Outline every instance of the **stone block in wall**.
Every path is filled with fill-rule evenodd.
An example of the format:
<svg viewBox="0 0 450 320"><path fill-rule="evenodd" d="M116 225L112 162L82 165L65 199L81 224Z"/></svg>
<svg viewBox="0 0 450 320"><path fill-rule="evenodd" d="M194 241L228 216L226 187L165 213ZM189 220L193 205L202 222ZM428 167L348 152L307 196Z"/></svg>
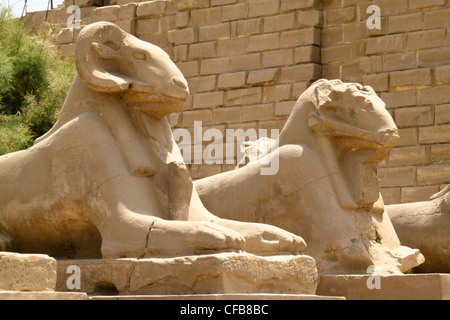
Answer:
<svg viewBox="0 0 450 320"><path fill-rule="evenodd" d="M450 82L450 65L445 65L447 66L443 66L437 67L435 69L435 75L436 83L441 84Z"/></svg>
<svg viewBox="0 0 450 320"><path fill-rule="evenodd" d="M321 27L323 24L323 12L318 10L310 10L306 11L298 11L297 14L297 27Z"/></svg>
<svg viewBox="0 0 450 320"><path fill-rule="evenodd" d="M195 43L197 38L197 30L194 28L184 28L186 29L177 30L173 30L168 32L168 40L176 45L183 44L188 44Z"/></svg>
<svg viewBox="0 0 450 320"><path fill-rule="evenodd" d="M450 164L445 164L425 166L421 166L417 168L417 184L423 186L427 185L446 184L450 182Z"/></svg>
<svg viewBox="0 0 450 320"><path fill-rule="evenodd" d="M325 14L326 18L326 21L328 25L332 25L345 23L349 23L355 21L357 17L356 7L354 6L349 6L351 7L333 9L327 10Z"/></svg>
<svg viewBox="0 0 450 320"><path fill-rule="evenodd" d="M237 36L250 35L257 34L262 32L263 24L263 19L261 18L257 18L253 19L250 19L237 21L236 24L236 28Z"/></svg>
<svg viewBox="0 0 450 320"><path fill-rule="evenodd" d="M450 143L450 125L438 125L440 126L420 127L419 130L419 143L422 144L446 143Z"/></svg>
<svg viewBox="0 0 450 320"><path fill-rule="evenodd" d="M286 100L290 99L291 95L291 85L289 84L281 84L279 85L269 86L265 86L263 89L263 102L274 102Z"/></svg>
<svg viewBox="0 0 450 320"><path fill-rule="evenodd" d="M334 63L332 64L327 64L322 66L322 78L331 80L334 79L340 79L341 77L341 63Z"/></svg>
<svg viewBox="0 0 450 320"><path fill-rule="evenodd" d="M116 24L116 25L126 32L132 34L136 33L135 32L136 21L133 19L129 19L131 20L120 20L114 23Z"/></svg>
<svg viewBox="0 0 450 320"><path fill-rule="evenodd" d="M330 47L322 48L321 53L321 61L325 64L337 62L351 61L352 59L352 49L353 49L351 44L343 44L345 45L341 45Z"/></svg>
<svg viewBox="0 0 450 320"><path fill-rule="evenodd" d="M361 16L361 20L366 20L371 14L366 12L367 6L372 5L376 5L380 7L382 14L385 13L391 15L396 15L408 12L408 0L394 0L396 1L388 0L375 0L368 3L366 3L364 10L360 10Z"/></svg>
<svg viewBox="0 0 450 320"><path fill-rule="evenodd" d="M403 127L407 127L428 126L433 125L434 121L434 116L433 107L429 106L423 106L421 107L412 107L396 109L394 112L395 118L395 122L399 128Z"/></svg>
<svg viewBox="0 0 450 320"><path fill-rule="evenodd" d="M433 48L437 48L445 45L445 29L435 29L423 31L413 32L407 34L407 49L410 50L424 49Z"/></svg>
<svg viewBox="0 0 450 320"><path fill-rule="evenodd" d="M218 91L214 92L210 92L195 94L193 97L193 107L194 109L218 107L224 104L224 92L222 91Z"/></svg>
<svg viewBox="0 0 450 320"><path fill-rule="evenodd" d="M208 125L213 123L213 114L211 110L194 110L192 111L186 111L182 113L182 127L193 127L194 125L194 121L202 121L202 125Z"/></svg>
<svg viewBox="0 0 450 320"><path fill-rule="evenodd" d="M450 64L450 47L442 47L440 48L424 50L420 50L418 53L418 60L417 62L419 67L439 66L443 65Z"/></svg>
<svg viewBox="0 0 450 320"><path fill-rule="evenodd" d="M241 109L241 121L245 122L252 121L256 121L269 120L273 118L274 116L273 104L259 104L257 105L243 106Z"/></svg>
<svg viewBox="0 0 450 320"><path fill-rule="evenodd" d="M306 81L304 82L298 82L293 84L292 91L291 99L297 101L300 96L305 92L307 88L309 88L313 81Z"/></svg>
<svg viewBox="0 0 450 320"><path fill-rule="evenodd" d="M200 61L200 74L203 75L208 75L225 73L230 71L230 58L228 57L221 57L223 58L204 59Z"/></svg>
<svg viewBox="0 0 450 320"><path fill-rule="evenodd" d="M272 83L276 81L279 75L280 69L278 68L269 68L271 69L266 69L251 71L248 76L247 83L251 85L257 84L268 83Z"/></svg>
<svg viewBox="0 0 450 320"><path fill-rule="evenodd" d="M345 42L349 42L357 40L362 40L367 38L367 34L369 30L365 22L361 23L357 23L347 24L342 26L343 32L343 41Z"/></svg>
<svg viewBox="0 0 450 320"><path fill-rule="evenodd" d="M286 31L281 33L280 42L280 46L283 48L303 46L310 45L319 45L320 43L321 33L319 29L315 28L305 28L307 29L302 29L290 31Z"/></svg>
<svg viewBox="0 0 450 320"><path fill-rule="evenodd" d="M267 17L264 18L264 33L276 32L294 29L296 25L295 22L295 13L293 12L291 13L283 14Z"/></svg>
<svg viewBox="0 0 450 320"><path fill-rule="evenodd" d="M402 33L420 30L422 29L422 13L410 13L412 14L407 14L395 16L389 16L389 33Z"/></svg>
<svg viewBox="0 0 450 320"><path fill-rule="evenodd" d="M262 102L262 88L258 87L253 87L255 88L250 88L234 90L231 90L226 93L226 99L224 104L228 106L236 106L256 104Z"/></svg>
<svg viewBox="0 0 450 320"><path fill-rule="evenodd" d="M401 188L381 188L381 190L380 191L383 198L383 200L385 204L396 204L400 202L401 196Z"/></svg>
<svg viewBox="0 0 450 320"><path fill-rule="evenodd" d="M281 0L280 7L281 12L283 12L301 9L315 8L319 8L321 4L321 0Z"/></svg>
<svg viewBox="0 0 450 320"><path fill-rule="evenodd" d="M190 21L191 25L204 25L221 23L222 21L222 7L212 7L214 8L196 9L191 11L190 14Z"/></svg>
<svg viewBox="0 0 450 320"><path fill-rule="evenodd" d="M407 90L388 92L384 92L381 94L381 98L385 103L387 108L395 108L400 107L413 106L417 104L416 93L416 89L411 89L413 90Z"/></svg>
<svg viewBox="0 0 450 320"><path fill-rule="evenodd" d="M380 54L392 52L398 52L404 50L405 42L405 34L395 34L397 35L392 35L377 37L372 37L367 39L367 45L366 54L370 55L373 54Z"/></svg>
<svg viewBox="0 0 450 320"><path fill-rule="evenodd" d="M264 68L279 67L281 67L287 65L292 65L294 61L294 50L292 49L284 49L282 50L278 50L263 52L262 57L262 64Z"/></svg>
<svg viewBox="0 0 450 320"><path fill-rule="evenodd" d="M229 67L231 72L240 71L247 71L260 69L262 68L261 59L261 54L259 53L252 53L254 54L250 54L238 56L233 56L229 58L230 63Z"/></svg>
<svg viewBox="0 0 450 320"><path fill-rule="evenodd" d="M435 145L431 145L430 148L430 162L435 164L438 163L448 163L450 160L450 144L437 144Z"/></svg>
<svg viewBox="0 0 450 320"><path fill-rule="evenodd" d="M218 6L232 4L236 3L240 0L211 0L211 6Z"/></svg>
<svg viewBox="0 0 450 320"><path fill-rule="evenodd" d="M380 187L391 187L414 186L416 183L416 167L400 167L396 168L378 168L377 175L380 180Z"/></svg>
<svg viewBox="0 0 450 320"><path fill-rule="evenodd" d="M315 46L307 46L303 47L299 47L294 49L294 63L296 64L313 62L316 63L320 63L321 61L321 55L320 48Z"/></svg>
<svg viewBox="0 0 450 320"><path fill-rule="evenodd" d="M171 51L169 46L170 46L168 39L167 33L159 33L155 34L147 34L139 36L139 38L143 40L151 43L161 48L166 51L169 55L173 56L173 51Z"/></svg>
<svg viewBox="0 0 450 320"><path fill-rule="evenodd" d="M284 101L282 102L277 102L275 105L275 115L278 116L288 116L290 115L295 104L295 101Z"/></svg>
<svg viewBox="0 0 450 320"><path fill-rule="evenodd" d="M271 34L266 34L250 36L249 39L248 48L248 52L255 52L278 49L280 46L280 37L278 33L269 33Z"/></svg>
<svg viewBox="0 0 450 320"><path fill-rule="evenodd" d="M427 11L424 12L424 29L440 28L446 26L450 26L450 8L446 8L446 9L439 10Z"/></svg>
<svg viewBox="0 0 450 320"><path fill-rule="evenodd" d="M333 27L328 27L323 29L321 33L321 46L323 47L332 46L337 44L341 44L343 41L343 27L341 26L337 26Z"/></svg>
<svg viewBox="0 0 450 320"><path fill-rule="evenodd" d="M422 105L435 104L443 104L449 102L450 102L450 85L438 85L440 86L435 86L430 88L426 88L418 90L418 103Z"/></svg>
<svg viewBox="0 0 450 320"><path fill-rule="evenodd" d="M426 146L412 146L414 147L409 147L395 148L390 152L389 157L389 166L405 166L422 164L426 164L428 160L428 154Z"/></svg>
<svg viewBox="0 0 450 320"><path fill-rule="evenodd" d="M192 94L201 92L214 91L216 83L216 77L217 76L214 75L210 76L187 78L188 81L190 93Z"/></svg>
<svg viewBox="0 0 450 320"><path fill-rule="evenodd" d="M137 20L136 23L136 32L137 36L139 36L145 34L155 34L160 32L160 19L158 18L150 18L152 19L147 19Z"/></svg>
<svg viewBox="0 0 450 320"><path fill-rule="evenodd" d="M176 0L177 5L180 10L194 9L201 8L205 8L210 6L210 0Z"/></svg>
<svg viewBox="0 0 450 320"><path fill-rule="evenodd" d="M403 187L401 190L401 203L406 203L424 201L428 201L431 196L436 193L439 192L439 186L426 186L424 187Z"/></svg>
<svg viewBox="0 0 450 320"><path fill-rule="evenodd" d="M409 0L409 9L412 10L417 10L421 9L437 7L441 6L445 6L446 2L446 0Z"/></svg>
<svg viewBox="0 0 450 320"><path fill-rule="evenodd" d="M122 6L121 5L119 9L118 20L131 20L135 19L136 13L137 4L135 3L131 3Z"/></svg>
<svg viewBox="0 0 450 320"><path fill-rule="evenodd" d="M280 9L280 0L248 0L249 12L248 16L251 18L253 17L257 17L269 15L273 15L278 13Z"/></svg>
<svg viewBox="0 0 450 320"><path fill-rule="evenodd" d="M360 57L359 61L360 63L360 70L366 74L379 73L383 72L383 56L377 56L373 55L375 56L366 56Z"/></svg>
<svg viewBox="0 0 450 320"><path fill-rule="evenodd" d="M214 118L214 122L217 124L241 123L241 108L239 107L222 107L217 109L213 110Z"/></svg>
<svg viewBox="0 0 450 320"><path fill-rule="evenodd" d="M374 90L378 92L385 91L388 89L389 83L389 74L387 73L383 73L379 74L375 74L367 75L363 76L363 84L366 85L371 86Z"/></svg>
<svg viewBox="0 0 450 320"><path fill-rule="evenodd" d="M246 72L237 72L233 73L229 73L221 74L218 77L218 89L231 88L238 88L244 86L246 81Z"/></svg>
<svg viewBox="0 0 450 320"><path fill-rule="evenodd" d="M450 104L443 104L445 105L441 105L435 106L435 123L438 124L445 124L450 123Z"/></svg>
<svg viewBox="0 0 450 320"><path fill-rule="evenodd" d="M418 141L418 129L416 128L400 128L399 131L399 135L400 137L396 144L396 147L417 145Z"/></svg>
<svg viewBox="0 0 450 320"><path fill-rule="evenodd" d="M199 74L199 61L190 61L186 62L177 62L176 64L177 66L186 78L198 76Z"/></svg>
<svg viewBox="0 0 450 320"><path fill-rule="evenodd" d="M387 54L383 56L383 71L396 71L410 69L414 69L416 66L416 52L409 52L407 53L397 53Z"/></svg>
<svg viewBox="0 0 450 320"><path fill-rule="evenodd" d="M192 60L196 59L213 58L217 56L217 43L215 42L206 42L202 43L190 44L189 49L188 59Z"/></svg>
<svg viewBox="0 0 450 320"><path fill-rule="evenodd" d="M427 68L416 69L403 71L390 72L390 86L394 88L395 87L420 86L427 85L431 85L433 82L433 78L431 69Z"/></svg>
<svg viewBox="0 0 450 320"><path fill-rule="evenodd" d="M239 3L227 6L224 6L222 10L222 21L228 21L241 20L246 18L248 14L248 7L246 2L243 2Z"/></svg>
<svg viewBox="0 0 450 320"><path fill-rule="evenodd" d="M292 82L311 81L319 79L321 76L321 65L315 64L303 64L294 66L284 67L282 68L279 80L280 83Z"/></svg>
<svg viewBox="0 0 450 320"><path fill-rule="evenodd" d="M103 21L114 22L118 20L119 14L119 10L120 6L118 5L114 5L112 6L100 7L95 9L90 19L90 22Z"/></svg>
<svg viewBox="0 0 450 320"><path fill-rule="evenodd" d="M167 1L159 0L153 0L155 1L150 1L139 3L137 6L136 12L136 16L140 19L151 18L151 17L160 16L164 15L166 13Z"/></svg>
<svg viewBox="0 0 450 320"><path fill-rule="evenodd" d="M199 40L200 42L207 41L213 41L221 39L228 38L231 36L231 27L230 23L222 23L220 24L204 26L199 27Z"/></svg>
<svg viewBox="0 0 450 320"><path fill-rule="evenodd" d="M217 41L217 55L220 56L230 56L246 54L247 53L248 45L248 38L246 37L240 37L238 38L234 38L221 40Z"/></svg>

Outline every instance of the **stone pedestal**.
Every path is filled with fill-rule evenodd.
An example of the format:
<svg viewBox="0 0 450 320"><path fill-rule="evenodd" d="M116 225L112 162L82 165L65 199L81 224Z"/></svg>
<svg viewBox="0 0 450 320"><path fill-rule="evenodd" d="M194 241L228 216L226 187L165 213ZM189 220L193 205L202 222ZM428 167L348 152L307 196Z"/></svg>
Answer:
<svg viewBox="0 0 450 320"><path fill-rule="evenodd" d="M57 291L68 291L67 280L72 274L67 272L69 266L75 265L80 268L81 292L98 295L104 294L109 295L175 295L268 293L281 294L300 294L315 295L318 277L314 259L304 255L289 255L283 256L263 257L242 253L230 253L216 254L170 258L132 259L76 260L59 260L58 264Z"/></svg>
<svg viewBox="0 0 450 320"><path fill-rule="evenodd" d="M23 254L7 252L0 252L0 300L86 300L88 296L84 293L55 292L57 273L57 264L56 260L46 255L40 254Z"/></svg>
<svg viewBox="0 0 450 320"><path fill-rule="evenodd" d="M317 295L343 296L349 300L450 300L450 274L411 274L407 275L381 275L378 282L380 289L368 289L377 284L375 277L368 275L326 275L320 276L319 283L317 290ZM369 287L367 284L369 279Z"/></svg>
<svg viewBox="0 0 450 320"><path fill-rule="evenodd" d="M36 254L22 254L6 252L0 252L0 291L54 291L56 284L56 260L46 255Z"/></svg>

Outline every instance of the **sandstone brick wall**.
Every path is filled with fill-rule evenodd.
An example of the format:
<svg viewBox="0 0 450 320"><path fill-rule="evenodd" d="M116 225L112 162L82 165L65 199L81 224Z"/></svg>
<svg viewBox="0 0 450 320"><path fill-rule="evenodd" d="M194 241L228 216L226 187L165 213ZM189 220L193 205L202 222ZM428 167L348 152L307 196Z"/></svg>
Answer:
<svg viewBox="0 0 450 320"><path fill-rule="evenodd" d="M161 47L168 52L187 78L192 93L182 112L171 115L169 119L173 128L186 128L192 131L194 121L203 121L203 129L215 128L224 133L226 129L261 129L282 128L297 98L314 80L324 78L358 82L372 86L386 103L400 130L401 139L386 161L377 169L386 203L394 203L425 200L450 181L450 0L203 0L153 1L113 0L114 5L98 8L88 6L93 2L86 0L74 0L82 7L82 25L101 20L114 22L126 31ZM225 164L191 165L192 177L199 178L233 169L235 165ZM63 55L71 54L74 48L73 41L78 34L78 30L62 29L57 38ZM367 29L367 7L373 4L380 6L382 16L381 30ZM69 15L64 8L51 11L48 20L54 23L64 23ZM36 25L45 18L45 12L28 15L30 24Z"/></svg>

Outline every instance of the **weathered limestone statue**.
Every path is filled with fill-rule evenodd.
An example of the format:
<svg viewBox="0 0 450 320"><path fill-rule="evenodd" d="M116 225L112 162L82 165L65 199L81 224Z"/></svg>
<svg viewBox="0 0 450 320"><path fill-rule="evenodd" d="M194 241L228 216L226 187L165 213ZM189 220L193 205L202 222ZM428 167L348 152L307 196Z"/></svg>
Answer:
<svg viewBox="0 0 450 320"><path fill-rule="evenodd" d="M384 159L398 139L398 130L383 102L370 87L338 81L319 80L303 93L297 102L271 153L239 169L196 181L195 185L204 204L212 212L224 218L272 224L302 236L308 244L307 253L316 259L320 273L366 273L368 266L376 265L379 272L388 273L406 272L424 261L419 251L402 246L385 210L375 171L378 163ZM279 171L274 175L260 175L260 169L268 163L272 163L279 157ZM272 157L270 162L266 157Z"/></svg>
<svg viewBox="0 0 450 320"><path fill-rule="evenodd" d="M174 139L165 115L181 109L188 95L187 81L166 53L158 47L138 39L110 23L100 22L84 27L78 38L75 58L78 71L55 126L29 149L0 157L0 249L31 253L46 253L56 257L92 258L97 257L143 257L147 255L186 255L211 250L242 250L259 255L281 252L300 252L306 247L302 238L272 226L224 220L212 215L201 203Z"/></svg>
<svg viewBox="0 0 450 320"><path fill-rule="evenodd" d="M417 268L420 272L450 273L450 184L439 193L431 197L430 201L385 206L397 233L402 243L411 247L419 248L426 258L425 263Z"/></svg>

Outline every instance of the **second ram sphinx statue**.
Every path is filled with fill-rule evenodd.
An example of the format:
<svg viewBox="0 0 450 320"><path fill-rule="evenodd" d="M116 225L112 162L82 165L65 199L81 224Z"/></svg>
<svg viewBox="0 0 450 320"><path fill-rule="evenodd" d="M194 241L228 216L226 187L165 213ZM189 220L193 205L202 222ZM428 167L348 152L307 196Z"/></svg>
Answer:
<svg viewBox="0 0 450 320"><path fill-rule="evenodd" d="M193 183L165 116L181 109L189 93L186 79L164 51L125 32L111 23L99 22L84 27L78 36L75 58L78 71L55 126L29 149L0 157L0 250L33 253L44 253L61 258L107 258L200 255L204 253L230 251L269 255L306 253L315 258L320 273L365 273L369 266L376 265L381 273L405 273L425 260L419 250L402 247L385 208L374 171L378 163L384 159L398 138L397 129L384 104L370 87L327 80L318 80L299 99L272 152L264 157L279 157L280 170L273 176L260 176L261 159L234 171L215 176Z"/></svg>

